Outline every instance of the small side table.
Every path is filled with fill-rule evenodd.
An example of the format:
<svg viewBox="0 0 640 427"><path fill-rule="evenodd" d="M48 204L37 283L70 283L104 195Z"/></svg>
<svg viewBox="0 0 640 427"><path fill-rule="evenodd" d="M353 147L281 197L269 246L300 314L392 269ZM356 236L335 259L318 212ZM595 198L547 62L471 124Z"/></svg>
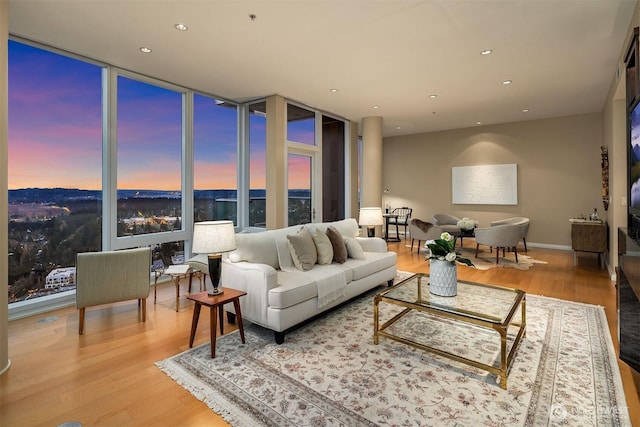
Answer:
<svg viewBox="0 0 640 427"><path fill-rule="evenodd" d="M239 298L247 294L246 292L223 287L223 293L215 296L209 296L207 291L191 294L186 297L195 302L189 342L189 347L192 348L195 335L198 323L201 307L204 306L210 307L210 324L211 346L211 358L215 358L216 331L218 318L220 325L220 335L224 334L223 325L223 307L225 303L233 302L242 343L244 344L245 340Z"/></svg>
<svg viewBox="0 0 640 427"><path fill-rule="evenodd" d="M173 279L176 290L176 312L178 312L179 308L180 279L189 276L189 283L188 292L191 292L193 276L196 275L200 282L200 291L204 290L204 286L203 273L196 269L190 267L185 271L171 271L172 265L163 270L155 270L154 297L154 304L156 303L157 295L157 283L160 276L167 275Z"/></svg>
<svg viewBox="0 0 640 427"><path fill-rule="evenodd" d="M399 214L385 213L383 216L385 220L385 240L387 241L396 242L400 242L400 238L396 234L396 238L393 238L393 239L389 237L389 222L390 218L394 218L397 220Z"/></svg>

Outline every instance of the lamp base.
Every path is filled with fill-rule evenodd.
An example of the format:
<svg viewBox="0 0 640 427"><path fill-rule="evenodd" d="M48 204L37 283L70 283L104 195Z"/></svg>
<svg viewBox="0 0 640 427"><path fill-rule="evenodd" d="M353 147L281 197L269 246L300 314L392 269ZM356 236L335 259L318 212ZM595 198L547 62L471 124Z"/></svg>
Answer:
<svg viewBox="0 0 640 427"><path fill-rule="evenodd" d="M212 289L207 292L208 296L215 296L223 294L223 290L220 288L216 288L218 289Z"/></svg>
<svg viewBox="0 0 640 427"><path fill-rule="evenodd" d="M211 296L219 295L223 293L223 291L220 285L221 269L221 254L208 254L208 264L210 276L213 285L213 289L208 291L208 295Z"/></svg>

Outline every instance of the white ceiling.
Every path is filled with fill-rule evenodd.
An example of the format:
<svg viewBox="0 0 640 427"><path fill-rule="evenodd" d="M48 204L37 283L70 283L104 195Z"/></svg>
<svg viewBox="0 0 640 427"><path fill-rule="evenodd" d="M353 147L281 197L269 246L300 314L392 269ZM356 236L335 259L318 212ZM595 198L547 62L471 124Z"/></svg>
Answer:
<svg viewBox="0 0 640 427"><path fill-rule="evenodd" d="M365 116L383 116L383 135L388 136L475 126L478 121L489 124L580 114L601 111L616 70L636 1L598 0L466 0L420 1L346 0L340 1L296 0L271 1L157 0L10 0L10 33L237 102L273 94L277 94L358 122ZM188 32L179 32L173 27L179 22L188 25ZM149 55L139 52L142 45L154 50ZM483 49L493 49L492 55L479 55ZM512 85L502 85L503 80L513 80Z"/></svg>

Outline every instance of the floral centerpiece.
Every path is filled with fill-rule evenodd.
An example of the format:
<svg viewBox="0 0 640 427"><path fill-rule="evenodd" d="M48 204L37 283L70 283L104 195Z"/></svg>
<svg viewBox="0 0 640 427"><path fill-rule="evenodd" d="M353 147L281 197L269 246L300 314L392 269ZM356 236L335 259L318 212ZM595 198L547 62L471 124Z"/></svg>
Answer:
<svg viewBox="0 0 640 427"><path fill-rule="evenodd" d="M453 264L459 262L469 266L473 266L473 263L467 258L463 258L460 253L455 250L456 242L456 238L447 232L441 233L440 239L431 240L426 242L426 244L430 250L429 260L434 260L447 261Z"/></svg>
<svg viewBox="0 0 640 427"><path fill-rule="evenodd" d="M463 218L457 222L457 226L463 230L471 230L478 226L479 225L478 221L465 217Z"/></svg>

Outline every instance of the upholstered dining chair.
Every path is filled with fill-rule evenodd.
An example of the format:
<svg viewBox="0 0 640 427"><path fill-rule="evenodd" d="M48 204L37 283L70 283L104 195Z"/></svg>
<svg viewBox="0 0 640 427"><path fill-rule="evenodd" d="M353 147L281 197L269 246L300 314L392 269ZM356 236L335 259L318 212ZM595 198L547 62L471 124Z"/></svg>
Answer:
<svg viewBox="0 0 640 427"><path fill-rule="evenodd" d="M459 237L461 234L461 229L456 225L461 218L448 214L437 213L432 216L435 225L441 227L444 232L447 232L455 237Z"/></svg>
<svg viewBox="0 0 640 427"><path fill-rule="evenodd" d="M504 225L505 224L518 225L520 228L520 237L523 241L524 247L525 252L527 252L526 237L527 237L530 221L530 219L525 217L510 217L512 218L507 218L490 222L490 226Z"/></svg>
<svg viewBox="0 0 640 427"><path fill-rule="evenodd" d="M417 241L417 252L419 253L422 241L434 240L439 239L443 231L440 227L428 222L426 222L416 218L412 218L409 222L408 226L411 239L411 252L413 251L414 241Z"/></svg>
<svg viewBox="0 0 640 427"><path fill-rule="evenodd" d="M136 299L141 310L141 321L146 321L146 300L149 294L151 273L151 252L149 247L111 251L78 253L76 257L76 304L79 311L79 335L83 334L86 307Z"/></svg>
<svg viewBox="0 0 640 427"><path fill-rule="evenodd" d="M393 209L391 213L398 216L389 218L389 225L395 225L396 229L396 235L399 239L399 226L404 226L404 235L406 240L407 229L409 221L411 218L412 212L412 208L406 207L397 208Z"/></svg>
<svg viewBox="0 0 640 427"><path fill-rule="evenodd" d="M514 252L516 264L518 262L517 245L520 239L520 228L518 225L507 224L503 225L497 225L492 227L480 228L475 229L476 250L475 257L478 258L479 245L485 245L491 248L496 248L496 264L499 264L499 257L500 249L502 249L503 257L505 256L506 250L513 250Z"/></svg>

